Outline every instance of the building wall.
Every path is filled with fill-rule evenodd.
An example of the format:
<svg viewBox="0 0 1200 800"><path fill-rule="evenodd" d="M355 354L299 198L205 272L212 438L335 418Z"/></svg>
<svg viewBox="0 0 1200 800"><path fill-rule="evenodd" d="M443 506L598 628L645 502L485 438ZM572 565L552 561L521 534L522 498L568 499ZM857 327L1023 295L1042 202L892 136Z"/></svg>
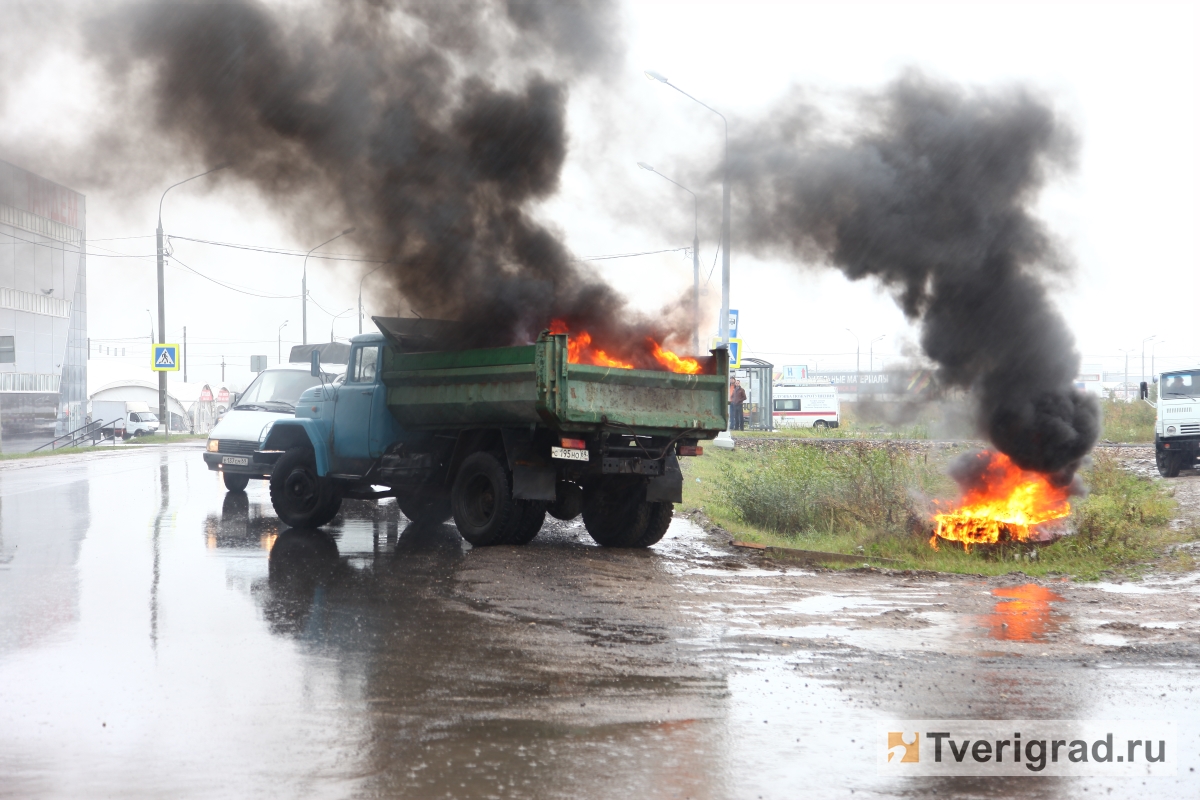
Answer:
<svg viewBox="0 0 1200 800"><path fill-rule="evenodd" d="M85 196L0 160L0 337L14 336L15 363L0 363L0 448L9 451L24 449L84 424L86 411L87 321L86 315Z"/></svg>

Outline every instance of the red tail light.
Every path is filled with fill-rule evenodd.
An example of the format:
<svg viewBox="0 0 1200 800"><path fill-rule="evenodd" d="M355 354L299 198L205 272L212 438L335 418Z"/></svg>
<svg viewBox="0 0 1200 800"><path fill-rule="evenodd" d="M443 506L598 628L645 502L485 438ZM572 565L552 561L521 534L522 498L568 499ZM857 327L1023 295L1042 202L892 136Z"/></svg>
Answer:
<svg viewBox="0 0 1200 800"><path fill-rule="evenodd" d="M568 438L561 438L561 447L568 449L587 450L587 444L585 440Z"/></svg>
<svg viewBox="0 0 1200 800"><path fill-rule="evenodd" d="M703 448L700 446L691 446L681 445L678 449L678 455L683 456L699 456L703 455Z"/></svg>

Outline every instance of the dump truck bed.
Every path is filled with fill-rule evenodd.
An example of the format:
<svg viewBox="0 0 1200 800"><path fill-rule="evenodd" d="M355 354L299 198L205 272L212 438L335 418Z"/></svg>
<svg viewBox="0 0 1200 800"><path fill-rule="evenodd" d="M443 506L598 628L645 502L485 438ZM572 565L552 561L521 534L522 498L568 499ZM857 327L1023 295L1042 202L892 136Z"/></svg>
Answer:
<svg viewBox="0 0 1200 800"><path fill-rule="evenodd" d="M395 419L410 430L497 426L543 425L565 433L612 429L649 435L674 435L682 431L695 431L694 438L711 439L728 426L728 358L725 349L699 359L704 374L692 375L662 371L636 370L568 363L567 334L545 334L533 345L431 352L402 352L399 341L384 349L381 380L387 387L387 405Z"/></svg>

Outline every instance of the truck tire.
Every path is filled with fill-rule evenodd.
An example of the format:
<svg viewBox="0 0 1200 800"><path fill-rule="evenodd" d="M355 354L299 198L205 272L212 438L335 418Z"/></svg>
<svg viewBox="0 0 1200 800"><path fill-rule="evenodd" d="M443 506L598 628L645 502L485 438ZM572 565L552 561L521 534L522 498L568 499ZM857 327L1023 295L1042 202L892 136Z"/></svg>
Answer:
<svg viewBox="0 0 1200 800"><path fill-rule="evenodd" d="M547 507L548 513L557 519L564 521L570 521L579 516L583 507L583 491L577 484L564 481L559 481L556 487L556 501Z"/></svg>
<svg viewBox="0 0 1200 800"><path fill-rule="evenodd" d="M1179 453L1169 453L1161 451L1156 451L1156 465L1161 476L1165 478L1174 478L1178 476L1181 466L1181 458Z"/></svg>
<svg viewBox="0 0 1200 800"><path fill-rule="evenodd" d="M590 486L585 492L583 511L584 524L593 540L604 547L642 548L651 546L661 539L670 523L672 504L645 502L645 488L641 482L608 478Z"/></svg>
<svg viewBox="0 0 1200 800"><path fill-rule="evenodd" d="M414 524L432 524L439 525L451 518L452 512L449 494L441 490L430 490L425 492L397 495L396 500L401 512Z"/></svg>
<svg viewBox="0 0 1200 800"><path fill-rule="evenodd" d="M270 494L273 506L279 518L292 528L316 528L328 523L336 516L341 504L341 494L334 481L318 476L313 452L306 448L292 448L285 452L274 465L270 480Z"/></svg>
<svg viewBox="0 0 1200 800"><path fill-rule="evenodd" d="M451 505L456 526L464 539L474 546L487 546L505 544L520 524L524 510L512 496L511 478L500 459L490 452L476 452L466 458L460 467L451 492Z"/></svg>
<svg viewBox="0 0 1200 800"><path fill-rule="evenodd" d="M226 488L229 492L244 492L248 485L250 479L248 475L236 474L225 471L223 473L223 481Z"/></svg>
<svg viewBox="0 0 1200 800"><path fill-rule="evenodd" d="M542 501L530 500L517 501L521 511L520 520L514 527L505 543L513 545L525 545L532 541L537 536L544 524L547 511L546 503Z"/></svg>

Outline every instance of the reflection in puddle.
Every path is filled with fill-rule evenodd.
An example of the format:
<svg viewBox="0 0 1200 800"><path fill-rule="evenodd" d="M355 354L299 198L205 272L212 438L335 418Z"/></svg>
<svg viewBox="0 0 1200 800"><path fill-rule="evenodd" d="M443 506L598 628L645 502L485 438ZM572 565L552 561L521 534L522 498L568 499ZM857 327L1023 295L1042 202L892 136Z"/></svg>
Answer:
<svg viewBox="0 0 1200 800"><path fill-rule="evenodd" d="M1000 598L993 611L986 619L990 637L998 640L1028 641L1045 638L1046 634L1058 629L1057 613L1052 610L1050 603L1064 600L1059 594L1036 584L1027 584L1015 587L993 588L992 595Z"/></svg>

